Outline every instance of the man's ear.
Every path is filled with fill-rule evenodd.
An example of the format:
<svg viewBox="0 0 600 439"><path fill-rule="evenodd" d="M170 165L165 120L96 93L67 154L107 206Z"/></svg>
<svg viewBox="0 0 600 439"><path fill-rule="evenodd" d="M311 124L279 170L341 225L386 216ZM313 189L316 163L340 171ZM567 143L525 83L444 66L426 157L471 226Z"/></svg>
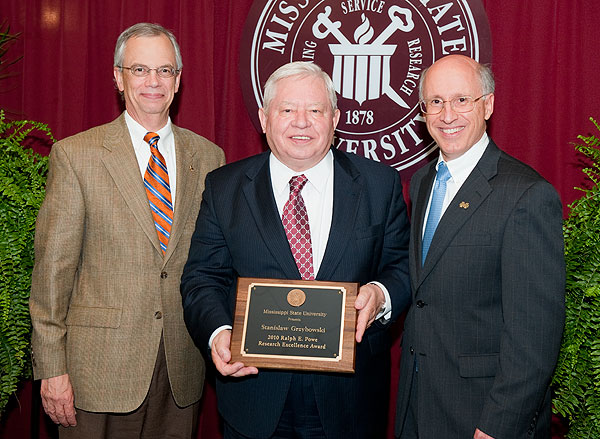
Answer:
<svg viewBox="0 0 600 439"><path fill-rule="evenodd" d="M484 103L485 107L485 115L484 115L486 122L490 118L493 112L494 106L494 94L492 93L486 97Z"/></svg>
<svg viewBox="0 0 600 439"><path fill-rule="evenodd" d="M259 108L258 113L259 118L261 125L263 134L264 133L266 133L267 116L263 108Z"/></svg>
<svg viewBox="0 0 600 439"><path fill-rule="evenodd" d="M123 73L121 69L115 66L113 69L113 73L115 84L116 84L119 91L119 92L123 92L124 91L123 80Z"/></svg>
<svg viewBox="0 0 600 439"><path fill-rule="evenodd" d="M333 116L334 130L337 126L340 118L340 110L338 109L337 108L334 112Z"/></svg>
<svg viewBox="0 0 600 439"><path fill-rule="evenodd" d="M182 72L180 71L178 75L176 76L175 81L175 93L177 93L179 89Z"/></svg>

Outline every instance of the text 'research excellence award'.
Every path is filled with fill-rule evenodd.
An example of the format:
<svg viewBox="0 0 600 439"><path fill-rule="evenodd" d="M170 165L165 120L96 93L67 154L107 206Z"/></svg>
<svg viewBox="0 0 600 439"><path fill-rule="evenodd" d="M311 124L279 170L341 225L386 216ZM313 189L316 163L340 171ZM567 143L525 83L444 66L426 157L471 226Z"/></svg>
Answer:
<svg viewBox="0 0 600 439"><path fill-rule="evenodd" d="M242 361L244 365L266 368L353 373L355 360L355 335L356 313L354 305L358 289L358 283L268 279L256 278L239 278L231 345L232 361Z"/></svg>

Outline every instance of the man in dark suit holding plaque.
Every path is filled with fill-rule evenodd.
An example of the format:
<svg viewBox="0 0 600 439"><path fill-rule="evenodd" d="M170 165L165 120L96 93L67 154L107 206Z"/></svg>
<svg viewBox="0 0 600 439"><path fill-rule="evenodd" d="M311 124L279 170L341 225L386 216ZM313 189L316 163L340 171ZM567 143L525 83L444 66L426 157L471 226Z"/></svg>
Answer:
<svg viewBox="0 0 600 439"><path fill-rule="evenodd" d="M564 294L565 272L563 253L561 202L554 188L534 170L500 150L486 134L486 122L494 110L494 81L490 69L465 56L453 55L439 60L422 74L420 90L421 105L428 129L440 148L439 158L415 173L411 181L412 219L410 247L410 268L413 302L405 321L396 425L396 435L403 439L515 439L550 437L550 381L559 350L564 319Z"/></svg>
<svg viewBox="0 0 600 439"><path fill-rule="evenodd" d="M217 369L217 392L219 411L225 419L225 438L383 438L386 425L389 378L389 341L386 326L405 309L410 299L408 280L408 223L399 175L393 168L330 148L339 116L334 87L328 75L313 63L293 62L276 70L265 85L264 106L258 113L271 151L229 165L209 174L187 264L182 277L182 293L185 319L192 338L212 359ZM353 282L361 284L357 298L356 361L354 374L260 370L231 360L230 341L238 277Z"/></svg>

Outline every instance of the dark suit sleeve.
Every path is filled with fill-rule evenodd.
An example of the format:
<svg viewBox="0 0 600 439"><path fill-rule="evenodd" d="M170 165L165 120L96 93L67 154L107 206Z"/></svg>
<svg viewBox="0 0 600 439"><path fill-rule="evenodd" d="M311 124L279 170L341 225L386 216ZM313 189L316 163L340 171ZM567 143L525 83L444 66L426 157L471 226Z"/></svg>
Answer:
<svg viewBox="0 0 600 439"><path fill-rule="evenodd" d="M189 332L196 345L205 353L208 348L208 341L214 330L223 325L232 325L232 317L229 311L230 292L235 279L231 256L217 216L217 210L214 205L218 200L213 192L212 178L210 173L206 179L205 188L195 230L192 236L188 259L183 271L181 289L185 322Z"/></svg>
<svg viewBox="0 0 600 439"><path fill-rule="evenodd" d="M516 205L508 220L503 238L500 269L502 282L502 304L504 323L501 338L499 368L491 390L483 408L478 428L497 439L525 437L547 391L559 350L564 321L564 298L565 270L563 252L562 221L562 207L557 194L550 184L538 181L525 191Z"/></svg>
<svg viewBox="0 0 600 439"><path fill-rule="evenodd" d="M408 269L408 251L410 227L408 221L406 205L403 196L402 186L399 174L395 172L392 195L391 194L390 206L385 223L384 239L377 279L372 279L383 284L389 292L392 304L392 321L396 319L409 305L411 298Z"/></svg>

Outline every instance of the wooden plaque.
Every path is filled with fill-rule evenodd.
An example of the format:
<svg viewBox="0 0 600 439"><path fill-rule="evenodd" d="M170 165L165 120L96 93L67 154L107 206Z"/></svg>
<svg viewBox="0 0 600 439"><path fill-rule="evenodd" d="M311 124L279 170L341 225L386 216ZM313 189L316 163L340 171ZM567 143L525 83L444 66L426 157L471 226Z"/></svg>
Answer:
<svg viewBox="0 0 600 439"><path fill-rule="evenodd" d="M351 283L251 278L239 278L231 344L232 362L241 361L244 365L265 368L353 373L355 361L355 337L356 311L354 306L358 288L358 283Z"/></svg>

